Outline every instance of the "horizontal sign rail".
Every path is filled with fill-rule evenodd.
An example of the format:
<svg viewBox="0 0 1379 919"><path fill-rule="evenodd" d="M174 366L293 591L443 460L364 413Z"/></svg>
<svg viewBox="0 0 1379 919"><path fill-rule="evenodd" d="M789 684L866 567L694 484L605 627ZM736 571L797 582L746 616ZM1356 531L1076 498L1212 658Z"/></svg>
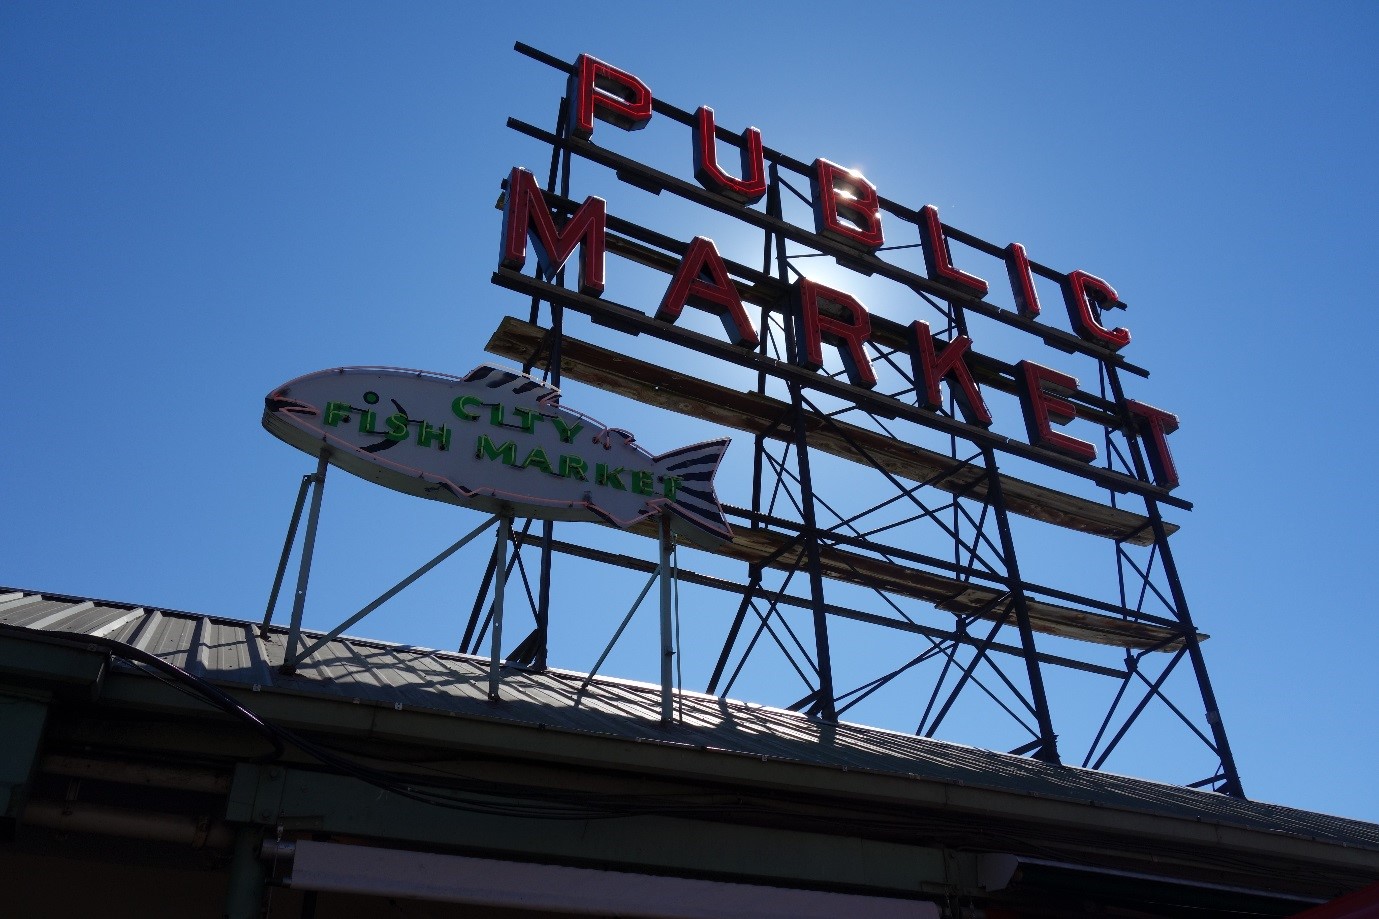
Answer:
<svg viewBox="0 0 1379 919"><path fill-rule="evenodd" d="M1006 591L907 566L825 545L820 547L820 571L826 578L929 602L940 610L960 615L971 615L990 621L1004 616L1004 604L998 602ZM1092 643L1138 650L1175 651L1182 643L1182 630L1059 605L1031 598L1027 602L1032 629L1040 632ZM802 567L803 546L798 538L780 531L737 527L733 539L709 550L725 557L786 571ZM655 527L640 523L627 531L656 539ZM1198 642L1210 637L1198 632Z"/></svg>
<svg viewBox="0 0 1379 919"><path fill-rule="evenodd" d="M1134 494L1185 510L1193 508L1191 502L1174 497L1167 489L1106 468L1085 464L918 407L889 396L865 390L797 366L739 348L726 341L664 323L630 307L573 291L502 267L491 276L496 285L558 304L589 316L596 323L630 333L648 335L852 403L883 417L900 418L978 444L1084 478L1110 490Z"/></svg>
<svg viewBox="0 0 1379 919"><path fill-rule="evenodd" d="M688 244L614 215L607 215L606 251L641 265L671 275L676 273L688 248ZM723 258L730 279L742 300L783 315L787 313L791 293L790 284L731 259ZM971 350L966 360L977 383L1011 395L1018 394L1017 369L1011 363ZM1077 416L1111 429L1119 429L1122 425L1116 404L1110 400L1086 391L1074 389L1062 396L1075 405ZM909 349L907 325L882 315L872 314L869 318L873 340L877 344L900 351ZM543 196L550 208L568 217L577 211L578 203L553 193ZM834 316L838 308L823 302L821 311Z"/></svg>
<svg viewBox="0 0 1379 919"><path fill-rule="evenodd" d="M966 646L979 647L1016 657L1024 657L1024 650L1016 646L997 642L987 642L970 635L936 628L829 603L826 612L836 617L921 635L940 641L947 641ZM551 550L573 557L614 565L649 574L656 569L655 563L629 556L553 539ZM1040 652L1036 657L1043 663L1120 679L1127 678L1127 671L1066 657ZM676 575L683 582L741 595L749 591L748 585L681 568ZM810 600L758 587L753 595L765 603L801 609L811 609ZM540 538L516 536L519 545L541 546Z"/></svg>
<svg viewBox="0 0 1379 919"><path fill-rule="evenodd" d="M583 158L616 171L620 180L655 191L668 191L686 200L739 219L746 223L839 259L846 266L866 274L875 274L916 290L960 305L967 310L1041 338L1048 345L1066 353L1082 353L1136 375L1148 378L1149 371L1127 361L1118 354L1090 343L1069 332L1022 318L1016 313L958 292L926 277L885 261L874 255L851 248L789 222L749 208L742 208L700 187L578 138L563 139L548 131L514 118L508 118L508 127L558 149L567 149Z"/></svg>
<svg viewBox="0 0 1379 919"><path fill-rule="evenodd" d="M619 179L654 192L665 191L767 230L777 231L792 240L841 259L846 264L869 274L875 273L960 305L961 307L1040 338L1059 351L1084 353L1145 378L1150 372L1127 361L1117 353L1088 342L1075 335L1026 318L921 275L913 274L876 257L731 201L699 187L575 137L566 139L511 117L507 126L558 149L567 149L584 158L615 170ZM809 164L765 146L762 157L808 180L814 172ZM983 253L999 257L1002 248L945 224L946 235ZM658 98L651 101L654 111L685 126L695 125L695 116ZM920 212L878 195L879 208L899 219L916 226ZM572 72L572 65L518 42L516 51L568 74ZM1031 271L1061 283L1067 275L1030 260ZM714 131L717 138L741 149L742 136L719 127Z"/></svg>

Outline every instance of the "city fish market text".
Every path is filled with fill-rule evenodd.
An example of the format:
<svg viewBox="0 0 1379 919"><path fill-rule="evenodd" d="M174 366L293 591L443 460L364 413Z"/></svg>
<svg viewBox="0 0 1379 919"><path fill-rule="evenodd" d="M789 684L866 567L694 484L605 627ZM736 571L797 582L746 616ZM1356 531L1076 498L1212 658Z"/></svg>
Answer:
<svg viewBox="0 0 1379 919"><path fill-rule="evenodd" d="M423 448L451 450L453 430L444 423L438 425L397 412L385 418L383 430L376 429L378 418L375 410L357 408L347 402L326 403L323 421L328 428L350 423L354 414L358 416L358 433L381 436L387 441L398 442L409 439L414 426L416 444ZM552 475L589 482L590 463L578 454L560 453L554 465L543 446L530 446L518 460L519 449L515 441L507 440L497 445L488 433L480 433L474 441L473 452L475 460L491 460L521 469L534 468ZM510 410L501 404L489 404L474 396L461 396L453 400L451 407L454 416L470 423L486 416L489 425L500 428L515 428L527 434L534 433L536 423L548 421L555 427L562 444L571 444L584 427L582 423L567 424L563 419L519 406ZM672 475L656 476L648 470L629 471L624 467L613 467L606 463L593 463L593 481L599 486L631 491L651 498L657 494L653 484L658 478L662 484L661 494L668 499L674 499L682 478ZM370 390L363 395L365 403L377 403L379 396Z"/></svg>
<svg viewBox="0 0 1379 919"><path fill-rule="evenodd" d="M596 298L604 292L607 213L604 199L590 195L559 228L532 173L514 167L505 182L500 267L520 271L526 263L528 241L534 245L543 276L551 279L579 247L579 292ZM872 341L871 317L861 302L849 294L802 277L792 285L794 363L813 371L823 367L823 345L837 348L851 385L871 389L878 382L865 346ZM747 349L760 342L725 262L710 239L695 236L677 266L654 318L674 324L687 305L710 312L721 320L728 340ZM868 256L885 245L877 189L860 174L820 158L811 165L811 188L816 235ZM942 408L941 382L948 387L966 424L981 430L994 422L968 364L972 339L957 334L945 343L933 336L927 323L915 319L907 329L907 349L919 404L932 412ZM570 77L567 115L574 137L589 140L596 118L628 131L643 127L653 115L653 97L638 77L587 55L579 55ZM1077 378L1025 359L1014 366L1014 387L1021 404L1030 444L1085 464L1097 459L1095 444L1054 429L1079 417L1078 407L1066 397L1077 390ZM743 209L765 196L767 181L760 132L750 127L741 135L741 178L730 175L718 165L713 109L700 107L692 125L694 177L705 188ZM1063 297L1073 330L1098 353L1111 354L1126 346L1132 337L1126 328L1106 328L1099 319L1103 310L1123 305L1111 284L1079 269L1061 277ZM989 291L988 282L954 265L946 233L935 206L927 205L915 213L927 276L961 299L982 300ZM1129 398L1122 403L1136 434L1144 441L1154 483L1168 490L1180 484L1166 438L1179 427L1176 415ZM1004 249L1004 260L1019 316L1033 321L1041 312L1030 261L1022 244L1012 243Z"/></svg>
<svg viewBox="0 0 1379 919"><path fill-rule="evenodd" d="M314 372L283 385L266 397L263 426L285 442L365 479L405 493L485 510L553 520L596 520L626 528L652 516L669 513L672 530L701 546L732 538L712 483L728 439L695 444L653 457L625 430L607 427L559 402L559 390L527 375L486 363L464 377L391 368L355 367Z"/></svg>

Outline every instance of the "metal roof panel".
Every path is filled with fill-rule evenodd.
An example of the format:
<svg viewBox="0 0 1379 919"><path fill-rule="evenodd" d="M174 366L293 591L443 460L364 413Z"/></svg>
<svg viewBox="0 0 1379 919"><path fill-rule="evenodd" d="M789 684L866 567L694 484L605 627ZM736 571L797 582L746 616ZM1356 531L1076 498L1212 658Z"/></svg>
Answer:
<svg viewBox="0 0 1379 919"><path fill-rule="evenodd" d="M502 705L494 705L487 698L488 658L344 636L323 644L290 676L279 672L287 630L272 626L265 641L255 623L69 597L0 590L0 623L43 631L99 635L125 641L220 684L271 687L304 693L642 741L656 741L828 767L877 772L1189 819L1198 819L1379 849L1379 825L1104 772L1052 764L968 746L849 723L831 725L795 712L690 692L678 697L683 719L670 727L661 724L659 686L598 676L581 692L586 675L559 670L535 671L505 667ZM320 633L304 633L313 642Z"/></svg>

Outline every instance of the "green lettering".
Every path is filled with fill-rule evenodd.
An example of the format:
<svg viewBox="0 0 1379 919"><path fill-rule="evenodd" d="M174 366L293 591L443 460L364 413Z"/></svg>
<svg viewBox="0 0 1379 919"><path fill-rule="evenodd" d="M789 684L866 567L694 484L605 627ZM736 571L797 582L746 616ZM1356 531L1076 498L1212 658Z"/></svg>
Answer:
<svg viewBox="0 0 1379 919"><path fill-rule="evenodd" d="M648 471L636 471L631 474L631 490L635 493L647 496L654 496L654 481L652 473Z"/></svg>
<svg viewBox="0 0 1379 919"><path fill-rule="evenodd" d="M479 417L479 413L468 411L471 407L483 405L483 401L476 397L467 395L456 398L452 403L452 412L458 417L468 421L474 421Z"/></svg>
<svg viewBox="0 0 1379 919"><path fill-rule="evenodd" d="M578 456L564 454L559 457L559 475L563 477L576 478L582 481L587 481L588 463Z"/></svg>
<svg viewBox="0 0 1379 919"><path fill-rule="evenodd" d="M663 494L669 500L674 501L683 479L678 476L663 476Z"/></svg>
<svg viewBox="0 0 1379 919"><path fill-rule="evenodd" d="M422 420L418 425L417 441L420 446L427 447L431 445L433 441L438 441L439 450L448 450L451 437L451 430L444 426L437 428Z"/></svg>
<svg viewBox="0 0 1379 919"><path fill-rule="evenodd" d="M376 412L369 410L365 410L360 412L359 431L366 434L377 434L381 433L373 428L376 423Z"/></svg>
<svg viewBox="0 0 1379 919"><path fill-rule="evenodd" d="M388 439L397 442L403 441L407 438L409 421L406 415L401 413L396 413L386 418L386 424L389 430L383 435Z"/></svg>
<svg viewBox="0 0 1379 919"><path fill-rule="evenodd" d="M490 407L490 424L494 426L505 426L505 409L503 405L499 404L495 404Z"/></svg>
<svg viewBox="0 0 1379 919"><path fill-rule="evenodd" d="M516 465L516 443L509 440L496 448L487 435L479 435L476 446L475 456L477 460L485 458L498 460L507 465Z"/></svg>
<svg viewBox="0 0 1379 919"><path fill-rule="evenodd" d="M596 484L612 487L619 490L626 490L626 487L618 476L625 471L624 467L620 467L611 470L607 464L600 463L596 465Z"/></svg>
<svg viewBox="0 0 1379 919"><path fill-rule="evenodd" d="M521 422L522 430L527 433L533 433L536 422L545 418L540 411L533 410L522 407L517 407L513 409L521 418Z"/></svg>
<svg viewBox="0 0 1379 919"><path fill-rule="evenodd" d="M325 424L329 426L336 426L341 420L349 421L348 413L351 407L348 403L329 401L327 403L324 418Z"/></svg>
<svg viewBox="0 0 1379 919"><path fill-rule="evenodd" d="M548 458L544 450L540 447L536 447L531 450L521 464L522 469L531 466L535 466L540 469L549 474L554 474Z"/></svg>
<svg viewBox="0 0 1379 919"><path fill-rule="evenodd" d="M573 443L573 440L583 428L583 423L576 423L572 426L567 425L564 420L557 415L551 418L556 428L562 443Z"/></svg>

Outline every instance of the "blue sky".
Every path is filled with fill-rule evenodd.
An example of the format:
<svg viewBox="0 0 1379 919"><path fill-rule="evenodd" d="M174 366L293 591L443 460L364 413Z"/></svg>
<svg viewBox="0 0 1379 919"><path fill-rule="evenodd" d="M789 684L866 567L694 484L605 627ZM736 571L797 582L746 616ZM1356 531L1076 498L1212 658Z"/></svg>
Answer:
<svg viewBox="0 0 1379 919"><path fill-rule="evenodd" d="M1191 513L1175 512L1174 549L1247 792L1258 799L1379 821L1373 569L1375 312L1365 301L1379 281L1373 249L1377 10L1370 4L1337 2L1310 12L1289 4L869 4L701 5L692 19L670 5L533 3L475 10L443 4L88 4L15 2L0 8L0 301L11 436L0 456L8 524L0 533L0 583L248 618L260 616L298 480L312 462L260 429L261 397L299 374L342 364L388 364L462 374L486 358L482 345L503 314L526 315L525 299L489 285L498 239L497 184L515 164L544 173L542 148L503 126L508 115L549 127L563 86L555 72L510 50L518 39L568 60L585 51L640 75L658 96L684 109L712 104L722 125L761 127L766 144L808 162L818 155L862 170L890 199L939 205L945 221L999 244L1019 240L1042 263L1106 277L1132 307L1115 318L1135 333L1126 357L1154 371L1130 395L1179 414L1173 446ZM331 626L480 520L472 511L425 504L336 475L329 486L308 623ZM483 559L470 551L356 628L358 634L453 648ZM639 586L563 565L551 660L587 670ZM711 235L729 256L752 262L760 241L714 216L625 187L588 164L576 168L573 194L607 196L611 209L677 238ZM715 432L571 384L566 401L599 420L632 428L654 453ZM722 596L685 593L685 679L707 670L726 621ZM598 140L689 179L687 136L656 124L634 136L599 127ZM1153 722L1110 768L1175 781L1181 736ZM606 671L653 678L652 617L643 613ZM1099 589L1108 548L1081 545L1064 570L1072 588ZM845 667L861 668L886 636L840 628L834 642ZM798 696L787 675L767 667L738 693L780 705ZM988 329L977 348L1059 364L1061 355ZM741 505L749 439L738 437L721 480L724 501ZM913 730L913 699L869 707L860 720ZM608 297L649 310L659 293L627 282ZM861 279L855 290L875 313L904 313ZM940 736L981 743L981 725L969 722ZM636 540L608 544L652 557Z"/></svg>

